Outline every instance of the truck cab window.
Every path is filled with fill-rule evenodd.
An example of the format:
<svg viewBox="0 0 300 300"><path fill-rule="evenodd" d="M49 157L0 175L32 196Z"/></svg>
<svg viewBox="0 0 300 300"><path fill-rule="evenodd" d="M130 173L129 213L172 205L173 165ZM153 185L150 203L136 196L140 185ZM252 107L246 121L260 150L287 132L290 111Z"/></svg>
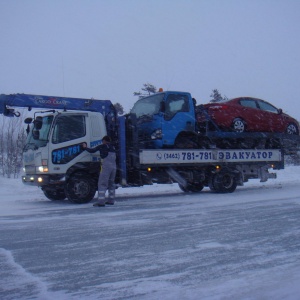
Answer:
<svg viewBox="0 0 300 300"><path fill-rule="evenodd" d="M85 122L85 117L82 115L60 115L62 116L58 116L55 125L53 133L52 142L55 144L65 142L83 137L86 133Z"/></svg>
<svg viewBox="0 0 300 300"><path fill-rule="evenodd" d="M188 112L189 110L189 103L187 95L170 94L167 99L166 101L165 118L166 120L170 120L177 112Z"/></svg>

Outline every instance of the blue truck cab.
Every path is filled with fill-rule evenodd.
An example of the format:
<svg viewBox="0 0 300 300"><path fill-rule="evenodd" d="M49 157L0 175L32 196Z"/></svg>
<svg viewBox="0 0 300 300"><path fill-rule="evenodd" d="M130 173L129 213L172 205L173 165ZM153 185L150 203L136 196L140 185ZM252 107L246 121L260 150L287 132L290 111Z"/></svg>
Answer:
<svg viewBox="0 0 300 300"><path fill-rule="evenodd" d="M130 113L134 117L139 141L139 144L146 148L154 149L171 148L181 148L180 143L186 143L191 140L192 136L195 135L196 118L195 117L195 103L190 93L173 91L167 91L154 94L150 96L139 99L134 105Z"/></svg>

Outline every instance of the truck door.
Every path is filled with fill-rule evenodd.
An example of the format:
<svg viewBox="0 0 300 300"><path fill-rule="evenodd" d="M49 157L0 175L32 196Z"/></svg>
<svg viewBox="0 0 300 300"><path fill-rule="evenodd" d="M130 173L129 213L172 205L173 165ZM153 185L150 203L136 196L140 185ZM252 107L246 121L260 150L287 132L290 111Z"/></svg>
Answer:
<svg viewBox="0 0 300 300"><path fill-rule="evenodd" d="M62 114L57 116L53 131L49 150L51 157L51 161L57 170L64 166L66 168L71 164L73 164L75 159L78 155L82 153L81 143L85 141L86 135L86 119L87 114L73 113L75 114Z"/></svg>
<svg viewBox="0 0 300 300"><path fill-rule="evenodd" d="M162 123L162 127L163 145L168 146L173 146L176 138L179 133L183 131L195 131L195 114L193 105L189 95L184 93L166 93L165 104L164 120Z"/></svg>

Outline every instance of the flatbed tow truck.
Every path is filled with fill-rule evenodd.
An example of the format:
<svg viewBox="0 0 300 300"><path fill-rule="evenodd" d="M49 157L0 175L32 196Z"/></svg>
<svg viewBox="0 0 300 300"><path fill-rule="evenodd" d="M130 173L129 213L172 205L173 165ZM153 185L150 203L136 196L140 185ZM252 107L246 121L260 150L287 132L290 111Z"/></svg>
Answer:
<svg viewBox="0 0 300 300"><path fill-rule="evenodd" d="M137 101L130 113L124 116L118 116L111 101L23 94L0 95L0 113L6 116L18 116L17 107L24 107L30 109L43 109L39 112L35 111L34 118L29 118L25 121L29 125L27 142L24 148L23 161L25 173L22 179L24 183L40 187L49 200L62 200L66 198L73 203L86 203L92 200L96 192L100 166L99 155L86 152L81 146L84 141L91 147L98 145L104 135L109 134L116 143L118 168L116 183L117 187L136 187L156 183L162 184L177 182L184 192L199 192L206 186L216 193L229 193L234 191L238 185L242 185L250 179L257 178L263 182L271 178L276 178L276 173L269 173L269 169L278 170L284 168L284 157L299 150L300 137L266 133L247 133L223 132L219 130L202 132L197 127L195 107L190 93L167 91ZM272 148L261 147L251 148L242 146L250 138L255 138L258 142L276 138L276 146ZM187 102L188 107L181 111L178 105ZM225 140L238 147L226 147ZM174 110L167 111L168 106Z"/></svg>

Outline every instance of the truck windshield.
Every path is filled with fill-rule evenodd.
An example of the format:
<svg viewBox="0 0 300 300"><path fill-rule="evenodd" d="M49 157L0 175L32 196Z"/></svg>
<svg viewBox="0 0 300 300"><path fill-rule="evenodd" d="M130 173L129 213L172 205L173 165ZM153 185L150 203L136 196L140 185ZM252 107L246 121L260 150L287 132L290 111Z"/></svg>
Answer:
<svg viewBox="0 0 300 300"><path fill-rule="evenodd" d="M41 118L42 122L41 128L38 130L32 125L29 133L27 139L26 145L24 150L31 149L29 148L35 149L46 146L48 142L49 130L50 132L51 125L53 121L53 117L52 115L50 116L45 116Z"/></svg>
<svg viewBox="0 0 300 300"><path fill-rule="evenodd" d="M81 138L85 136L86 132L85 116L82 114L76 114L72 115L59 115L56 120L53 131L52 139L52 143L55 144L62 143L73 140Z"/></svg>
<svg viewBox="0 0 300 300"><path fill-rule="evenodd" d="M136 114L137 118L144 116L151 116L155 114L159 113L161 105L162 100L163 102L164 94L158 94L152 96L146 97L139 100L135 103L131 111L131 113L132 113Z"/></svg>

